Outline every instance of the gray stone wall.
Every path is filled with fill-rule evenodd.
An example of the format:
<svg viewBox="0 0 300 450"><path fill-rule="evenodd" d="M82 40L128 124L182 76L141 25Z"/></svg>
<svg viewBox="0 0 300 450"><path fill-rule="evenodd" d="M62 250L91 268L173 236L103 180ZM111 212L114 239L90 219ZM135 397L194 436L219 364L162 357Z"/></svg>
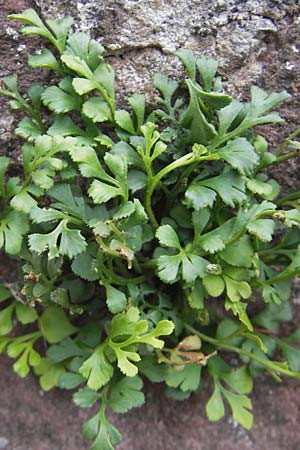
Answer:
<svg viewBox="0 0 300 450"><path fill-rule="evenodd" d="M281 107L281 112L287 120L287 125L270 130L269 134L272 144L276 146L281 137L286 135L299 124L300 88L300 36L299 32L300 20L300 7L295 5L294 0L97 0L0 0L0 55L2 63L0 67L0 76L18 71L23 87L31 83L36 74L30 73L26 67L27 55L41 48L41 40L22 36L15 30L20 24L6 19L7 14L20 12L29 6L35 8L45 17L61 17L71 14L75 19L76 28L90 33L104 45L107 51L107 57L116 70L118 99L121 104L127 95L136 92L145 93L150 101L154 94L150 79L154 73L160 71L175 77L184 77L180 62L171 53L178 48L190 48L197 54L204 53L218 58L220 62L220 75L224 78L226 89L244 99L248 97L250 85L254 83L268 90L278 90L286 89L293 95L293 99ZM1 107L5 113L0 119L0 152L13 150L17 143L12 137L14 117L7 107L7 103L1 99ZM47 77L46 72L38 75L44 81Z"/></svg>
<svg viewBox="0 0 300 450"><path fill-rule="evenodd" d="M0 77L17 70L24 86L28 85L36 75L26 69L27 54L40 49L40 39L25 38L17 33L12 22L6 19L6 13L20 12L29 6L35 8L45 17L61 17L71 14L75 19L76 28L90 33L106 47L108 60L116 70L118 101L122 104L127 95L137 92L146 94L150 102L155 94L151 84L151 78L154 73L160 71L175 77L184 77L182 66L172 52L179 48L190 48L197 54L204 53L218 58L220 65L219 71L225 82L225 89L245 100L248 96L251 83L272 91L287 90L294 98L281 106L281 113L287 122L284 126L269 127L264 130L273 149L282 139L300 125L299 115L300 103L300 8L294 0L111 0L0 0L0 32L1 42L0 55L2 63ZM17 158L20 144L12 135L16 119L9 110L6 102L0 99L0 106L5 113L0 118L0 153L10 153ZM274 174L287 190L300 187L296 161L292 161ZM47 77L47 73L39 73L42 81Z"/></svg>

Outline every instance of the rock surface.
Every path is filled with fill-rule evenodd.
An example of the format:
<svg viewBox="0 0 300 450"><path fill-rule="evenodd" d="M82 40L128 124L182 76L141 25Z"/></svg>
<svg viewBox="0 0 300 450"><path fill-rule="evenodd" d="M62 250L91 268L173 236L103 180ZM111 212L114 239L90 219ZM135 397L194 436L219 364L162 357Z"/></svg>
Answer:
<svg viewBox="0 0 300 450"><path fill-rule="evenodd" d="M127 95L136 92L145 93L151 101L154 92L151 86L151 76L158 70L183 79L182 66L171 53L176 49L185 47L217 57L220 61L220 73L225 80L226 88L245 100L248 96L250 84L255 83L269 91L287 89L294 98L281 107L281 113L286 119L286 126L264 127L273 148L299 125L300 91L300 25L299 8L294 0L148 0L34 0L0 0L0 56L1 60L0 77L18 72L23 90L36 78L26 67L27 56L41 47L40 39L19 35L15 27L18 23L6 20L6 14L20 12L29 7L37 8L46 17L61 17L69 14L74 16L76 28L90 32L106 47L109 61L116 69L120 104ZM115 419L125 438L119 450L249 450L300 450L299 414L300 385L292 381L278 385L266 378L258 382L254 396L256 419L253 431L247 433L228 419L218 424L208 424L199 399L178 403L163 399L159 388L147 389L148 404L140 410ZM69 394L56 391L42 396L35 379L19 380L11 371L10 362L2 357L0 363L0 447L9 450L70 450L87 449L88 445L81 440L79 425L88 414L72 405ZM0 98L0 154L12 155L17 165L20 153L20 142L12 135L17 118L9 109L6 99ZM287 190L300 187L296 161L292 161L274 174ZM46 72L37 72L38 78L43 81L48 80Z"/></svg>
<svg viewBox="0 0 300 450"><path fill-rule="evenodd" d="M18 13L28 7L34 7L45 17L62 17L71 14L75 19L75 28L89 32L106 47L108 60L116 69L118 101L124 104L126 96L135 92L145 93L150 101L154 94L151 82L152 74L161 71L175 77L184 77L181 62L171 53L178 48L190 48L197 54L204 53L218 58L220 62L219 72L225 82L226 89L244 99L248 97L251 84L256 84L268 90L286 90L293 95L293 99L283 105L280 110L287 122L285 126L268 127L267 132L273 148L285 137L299 125L300 89L300 36L299 32L300 18L300 11L294 0L227 0L104 0L100 2L96 0L0 0L0 35L1 39L0 58L5 62L0 69L0 77L17 71L20 75L21 86L27 87L36 76L44 82L48 74L29 71L26 66L27 56L42 47L40 39L21 36L16 30L20 25L16 22L6 20L7 13ZM12 135L16 120L15 114L10 113L6 99L0 99L0 106L4 112L0 118L0 154L11 153L17 161L19 153L19 144ZM288 189L294 183L300 183L293 174L297 171L293 162L286 165L286 176L279 171L277 176Z"/></svg>

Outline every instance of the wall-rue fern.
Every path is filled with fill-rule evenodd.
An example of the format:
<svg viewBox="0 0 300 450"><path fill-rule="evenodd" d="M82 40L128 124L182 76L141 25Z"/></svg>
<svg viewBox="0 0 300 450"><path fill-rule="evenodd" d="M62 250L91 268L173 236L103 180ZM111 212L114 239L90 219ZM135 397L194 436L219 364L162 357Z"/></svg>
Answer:
<svg viewBox="0 0 300 450"><path fill-rule="evenodd" d="M111 450L121 441L120 433L106 418L107 407L121 414L144 403L142 378L165 383L167 396L180 400L201 389L204 370L212 377L213 389L205 410L209 419L214 421L224 417L224 403L228 403L235 420L248 430L252 424L250 392L253 378L265 370L278 380L283 376L300 378L299 330L284 339L278 335L280 323L291 319L289 300L291 280L300 273L300 231L299 192L282 197L279 184L263 170L298 155L300 146L295 133L273 154L268 151L267 141L252 130L257 125L284 122L273 109L290 96L285 92L268 94L258 87L252 87L250 103L242 103L223 93L220 77L216 77L218 62L204 56L196 59L189 49L176 52L187 70L186 96L179 96L177 81L158 73L152 79L158 92L157 106L150 111L142 94L135 94L128 98L128 109L119 109L115 101L114 69L104 61L104 47L84 33L71 33L72 18L42 21L34 10L11 16L24 22L23 34L39 34L49 42L42 52L29 57L29 67L50 69L59 81L48 86L33 84L27 94L20 93L15 75L2 79L0 94L9 97L12 109L25 111L15 133L25 141L22 147L23 172L11 178L9 157L0 157L0 249L20 261L23 281L0 287L0 350L15 359L14 371L24 378L32 368L46 391L56 386L74 390L74 402L83 408L99 403L98 413L83 425L83 435L92 442L92 450ZM240 361L240 368L232 367L223 358L226 352L235 353ZM47 342L47 354L38 353L40 340ZM16 319L23 325L11 334ZM258 302L255 315L247 306ZM279 350L280 360L273 360Z"/></svg>

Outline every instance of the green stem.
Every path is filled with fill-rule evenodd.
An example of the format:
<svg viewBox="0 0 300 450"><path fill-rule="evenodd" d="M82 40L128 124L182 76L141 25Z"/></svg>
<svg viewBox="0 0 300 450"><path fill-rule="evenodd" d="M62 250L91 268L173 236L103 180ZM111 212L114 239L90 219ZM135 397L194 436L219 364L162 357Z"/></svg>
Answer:
<svg viewBox="0 0 300 450"><path fill-rule="evenodd" d="M286 154L279 157L275 160L270 163L263 164L259 166L259 170L261 170L267 168L267 167L279 164L293 158L298 157L300 156L300 155L299 151L295 151Z"/></svg>
<svg viewBox="0 0 300 450"><path fill-rule="evenodd" d="M197 165L197 163L193 163L187 167L179 178L176 184L169 195L168 199L167 200L167 207L169 210L171 206L176 199L178 195L181 191L183 187L187 187L185 185L185 180L188 180L188 178L191 173L195 168Z"/></svg>
<svg viewBox="0 0 300 450"><path fill-rule="evenodd" d="M156 219L152 209L151 202L152 195L156 187L162 178L171 172L179 168L201 161L216 160L220 157L216 154L207 155L202 157L197 156L194 152L190 152L182 157L166 166L151 179L148 185L145 200L145 207L154 228L158 228L158 223Z"/></svg>
<svg viewBox="0 0 300 450"><path fill-rule="evenodd" d="M286 138L275 153L276 156L278 156L283 152L290 142L290 140L294 138L300 134L300 127L298 128Z"/></svg>
<svg viewBox="0 0 300 450"><path fill-rule="evenodd" d="M269 279L263 283L271 285L269 284L277 283L283 281L287 279L291 279L299 275L300 273L300 268L299 268L296 270L291 272L283 273L286 271L284 271L280 274L274 277Z"/></svg>
<svg viewBox="0 0 300 450"><path fill-rule="evenodd" d="M123 259L119 252L115 250L112 249L106 245L99 235L97 235L96 240L100 247L104 253L114 257L121 258Z"/></svg>
<svg viewBox="0 0 300 450"><path fill-rule="evenodd" d="M279 164L292 158L300 156L299 151L295 151L295 152L288 153L277 158L272 164Z"/></svg>
<svg viewBox="0 0 300 450"><path fill-rule="evenodd" d="M286 202L295 200L299 200L300 198L300 191L297 191L282 197L280 199L276 200L276 203L278 206L286 204L284 203Z"/></svg>
<svg viewBox="0 0 300 450"><path fill-rule="evenodd" d="M223 350L233 352L238 354L249 358L257 362L266 368L269 372L277 372L282 374L296 379L300 379L300 374L289 370L279 366L274 361L266 360L250 352L246 351L241 348L236 347L225 343L224 342L206 335L200 332L187 323L184 323L184 328L188 331L199 336L202 340L211 344Z"/></svg>
<svg viewBox="0 0 300 450"><path fill-rule="evenodd" d="M34 119L39 128L42 133L45 131L44 126L40 117L39 113L35 110L24 100L22 96L4 89L0 89L0 95L6 96L11 98L17 101L21 104L23 109Z"/></svg>

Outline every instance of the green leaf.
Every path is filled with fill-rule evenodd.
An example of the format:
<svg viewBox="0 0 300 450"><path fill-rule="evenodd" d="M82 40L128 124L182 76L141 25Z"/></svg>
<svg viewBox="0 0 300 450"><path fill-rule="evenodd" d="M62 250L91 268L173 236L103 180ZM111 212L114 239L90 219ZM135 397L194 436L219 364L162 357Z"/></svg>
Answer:
<svg viewBox="0 0 300 450"><path fill-rule="evenodd" d="M4 245L6 253L14 255L18 254L20 252L22 243L23 237L29 230L28 219L25 214L15 211L9 209L7 214L0 222L0 250Z"/></svg>
<svg viewBox="0 0 300 450"><path fill-rule="evenodd" d="M146 354L138 364L137 364L139 372L140 372L147 377L150 381L154 383L158 383L163 381L165 380L166 372L166 366L161 364L159 365L155 357L150 355L146 356Z"/></svg>
<svg viewBox="0 0 300 450"><path fill-rule="evenodd" d="M87 387L86 387L82 389L81 389L75 393L74 392L73 399L74 403L78 406L82 408L86 408L90 407L100 398L100 394L99 393L92 390ZM76 375L79 376L77 374L73 374L71 375ZM66 375L70 375L70 374L64 374Z"/></svg>
<svg viewBox="0 0 300 450"><path fill-rule="evenodd" d="M53 290L50 295L51 301L56 304L64 307L65 306L69 306L69 297L67 289L63 288L60 287Z"/></svg>
<svg viewBox="0 0 300 450"><path fill-rule="evenodd" d="M201 372L201 366L194 364L187 364L189 365L179 366L180 368L169 367L167 372L165 381L168 386L177 388L178 387L184 392L197 390L199 386L200 382Z"/></svg>
<svg viewBox="0 0 300 450"><path fill-rule="evenodd" d="M46 88L42 95L42 100L45 105L51 110L55 112L56 114L65 113L75 110L79 110L80 106L77 97L73 95L59 87L55 86L51 86Z"/></svg>
<svg viewBox="0 0 300 450"><path fill-rule="evenodd" d="M245 189L245 182L243 178L234 171L230 171L226 173L212 178L207 180L201 181L201 185L209 188L215 190L224 202L226 204L234 208L235 203L239 203L243 202L246 198Z"/></svg>
<svg viewBox="0 0 300 450"><path fill-rule="evenodd" d="M259 158L254 148L250 142L245 138L238 138L228 143L225 147L218 151L219 156L240 173L243 175L249 175L257 164L258 164Z"/></svg>
<svg viewBox="0 0 300 450"><path fill-rule="evenodd" d="M64 17L66 18L58 19L47 19L46 22L47 25L52 31L54 35L57 39L57 45L56 45L59 51L61 52L65 49L65 45L68 34L71 27L73 23L73 18L71 17Z"/></svg>
<svg viewBox="0 0 300 450"><path fill-rule="evenodd" d="M95 70L102 61L103 59L104 48L100 43L95 40L90 38L88 34L81 32L77 32L69 35L66 49L64 53L66 55L70 55L78 57L85 62L91 70Z"/></svg>
<svg viewBox="0 0 300 450"><path fill-rule="evenodd" d="M46 310L39 319L39 326L41 331L43 335L49 343L56 343L73 334L78 331L70 322L62 309L58 306L50 305Z"/></svg>
<svg viewBox="0 0 300 450"><path fill-rule="evenodd" d="M188 206L191 207L191 206L197 211L202 208L208 207L212 207L215 201L216 197L216 192L203 186L199 185L196 183L190 185L186 191L185 194Z"/></svg>
<svg viewBox="0 0 300 450"><path fill-rule="evenodd" d="M239 394L235 394L222 388L222 393L228 402L232 411L233 417L238 423L248 430L251 429L253 422L253 415L248 411L252 409L252 404L250 399L245 395Z"/></svg>
<svg viewBox="0 0 300 450"><path fill-rule="evenodd" d="M86 101L83 105L82 111L87 117L91 118L94 123L103 122L109 120L111 120L111 111L108 104L103 100L99 97L92 97Z"/></svg>
<svg viewBox="0 0 300 450"><path fill-rule="evenodd" d="M126 295L121 291L117 289L112 286L108 285L106 288L106 293L107 297L106 301L108 308L109 309L111 313L116 314L121 312L124 311L128 303Z"/></svg>
<svg viewBox="0 0 300 450"><path fill-rule="evenodd" d="M95 269L94 262L96 261L93 257L89 252L84 252L77 256L73 261L71 267L73 272L77 275L84 279L89 281L93 281L98 280L99 277L97 272Z"/></svg>
<svg viewBox="0 0 300 450"><path fill-rule="evenodd" d="M188 73L189 77L192 81L195 81L196 73L196 60L192 51L193 50L187 49L181 49L173 53L175 54L175 55L180 58L180 59L184 65Z"/></svg>
<svg viewBox="0 0 300 450"><path fill-rule="evenodd" d="M141 360L141 359L138 353L131 351L126 351L121 349L117 347L114 347L117 359L117 364L121 372L128 377L133 377L137 375L138 371L137 367L130 361L137 362Z"/></svg>
<svg viewBox="0 0 300 450"><path fill-rule="evenodd" d="M238 301L233 302L229 300L226 300L225 305L225 309L227 310L231 310L234 315L238 317L241 322L252 332L253 331L253 327L251 322L246 312L247 304L242 302Z"/></svg>
<svg viewBox="0 0 300 450"><path fill-rule="evenodd" d="M114 198L118 196L122 195L120 188L106 184L100 181L96 180L94 180L90 186L88 190L88 193L95 203L100 204L105 203Z"/></svg>
<svg viewBox="0 0 300 450"><path fill-rule="evenodd" d="M214 391L212 395L206 405L206 413L210 421L217 421L221 419L225 414L225 410L219 385L216 382L214 386Z"/></svg>
<svg viewBox="0 0 300 450"><path fill-rule="evenodd" d="M96 89L97 85L96 83L90 80L88 80L84 78L74 78L72 82L72 85L76 93L82 96L82 95L86 94L95 89Z"/></svg>
<svg viewBox="0 0 300 450"><path fill-rule="evenodd" d="M38 109L40 108L41 104L41 96L44 90L44 86L42 84L38 83L34 83L32 84L31 84L28 90L28 94L31 101L33 105L34 106Z"/></svg>
<svg viewBox="0 0 300 450"><path fill-rule="evenodd" d="M225 244L222 238L219 236L215 234L211 234L211 235L207 233L207 235L204 235L199 242L199 243L204 250L208 252L213 254L225 248Z"/></svg>
<svg viewBox="0 0 300 450"><path fill-rule="evenodd" d="M94 75L97 80L105 90L112 101L114 102L114 98L115 96L114 92L115 78L114 70L110 65L106 64L100 64L94 73Z"/></svg>
<svg viewBox="0 0 300 450"><path fill-rule="evenodd" d="M240 267L245 267L249 268L252 264L252 259L254 251L252 246L251 241L249 236L245 235L242 238L235 242L226 246L227 247L218 254L224 261L233 266Z"/></svg>
<svg viewBox="0 0 300 450"><path fill-rule="evenodd" d="M264 115L268 110L272 109L283 101L289 99L290 95L285 91L278 93L273 93L269 94L260 88L256 86L252 86L251 91L251 99L250 106L248 110L247 114L240 126L243 127L247 126L248 127L260 124L262 124L278 122L278 123L283 121L277 113L272 113Z"/></svg>
<svg viewBox="0 0 300 450"><path fill-rule="evenodd" d="M191 391L188 391L184 392L179 389L168 387L167 386L165 390L164 390L166 397L172 400L181 401L183 401L187 399L191 396Z"/></svg>
<svg viewBox="0 0 300 450"><path fill-rule="evenodd" d="M130 145L123 141L118 143L113 146L110 152L110 154L121 156L121 155L125 158L128 165L133 166L134 166L139 169L144 170L144 163L142 159L139 155L136 150L133 149Z"/></svg>
<svg viewBox="0 0 300 450"><path fill-rule="evenodd" d="M53 35L49 30L43 23L36 12L36 11L30 8L25 10L22 14L14 14L7 16L10 18L19 20L24 21L26 25L20 31L25 34L36 34L45 37L51 41L55 46L56 44L57 49L62 51L63 49ZM61 21L68 24L68 30L72 23L72 18L68 18ZM51 23L55 21L47 21Z"/></svg>
<svg viewBox="0 0 300 450"><path fill-rule="evenodd" d="M85 239L81 234L79 230L72 229L68 229L65 225L62 230L60 243L59 248L60 253L67 256L71 259L80 254L84 252L87 246Z"/></svg>
<svg viewBox="0 0 300 450"><path fill-rule="evenodd" d="M4 156L0 156L0 195L2 195L2 191L4 184L4 179L10 160L10 158Z"/></svg>
<svg viewBox="0 0 300 450"><path fill-rule="evenodd" d="M78 74L89 79L93 79L94 77L93 73L92 72L87 64L84 60L80 59L80 57L71 55L72 54L63 54L61 57L62 62L70 69L77 73Z"/></svg>
<svg viewBox="0 0 300 450"><path fill-rule="evenodd" d="M258 237L261 241L266 242L270 242L272 239L273 234L275 230L275 223L273 220L269 219L257 219L257 220L249 222L246 227L249 232L254 235Z"/></svg>
<svg viewBox="0 0 300 450"><path fill-rule="evenodd" d="M33 223L41 223L45 222L56 221L64 218L64 214L56 210L51 208L47 209L45 208L33 207L30 212L30 218Z"/></svg>
<svg viewBox="0 0 300 450"><path fill-rule="evenodd" d="M67 136L84 136L85 133L79 127L75 125L71 118L65 115L57 115L54 119L54 121L52 125L48 128L47 133L48 135L53 136L59 135L64 137Z"/></svg>
<svg viewBox="0 0 300 450"><path fill-rule="evenodd" d="M226 339L237 331L239 330L240 326L236 321L229 319L223 319L219 324L217 328L216 337L218 339Z"/></svg>
<svg viewBox="0 0 300 450"><path fill-rule="evenodd" d="M127 182L127 175L128 169L127 162L125 157L121 155L117 155L110 153L106 153L105 157L104 158L105 162L118 181L125 183Z"/></svg>
<svg viewBox="0 0 300 450"><path fill-rule="evenodd" d="M109 362L106 357L104 352L105 344L103 344L95 350L91 356L87 359L83 363L79 370L79 372L82 376L88 380L87 385L91 390L95 391L99 390L102 386L106 385L111 378L113 374L113 366Z"/></svg>
<svg viewBox="0 0 300 450"><path fill-rule="evenodd" d="M60 72L62 70L60 65L56 59L51 51L46 48L43 48L40 54L31 55L28 60L28 65L33 68L45 68Z"/></svg>
<svg viewBox="0 0 300 450"><path fill-rule="evenodd" d="M106 173L101 164L95 151L92 147L88 146L74 146L69 149L69 153L73 161L78 163L80 172L82 176L89 178L98 178L104 181L115 182L115 180Z"/></svg>
<svg viewBox="0 0 300 450"><path fill-rule="evenodd" d="M194 240L197 241L200 236L208 223L210 218L210 213L208 209L202 209L198 211L194 211L192 214L192 221L194 229Z"/></svg>
<svg viewBox="0 0 300 450"><path fill-rule="evenodd" d="M115 220L118 220L126 218L132 215L135 211L135 206L134 202L130 201L121 206L118 210L113 216L114 221Z"/></svg>
<svg viewBox="0 0 300 450"><path fill-rule="evenodd" d="M37 170L32 173L32 179L35 184L39 187L43 189L48 190L53 186L54 182L52 178L55 174L54 170L48 169L39 169L41 170Z"/></svg>
<svg viewBox="0 0 300 450"><path fill-rule="evenodd" d="M188 301L191 308L196 309L203 309L204 305L204 290L202 282L200 280L196 280L192 289L188 296Z"/></svg>
<svg viewBox="0 0 300 450"><path fill-rule="evenodd" d="M209 123L206 118L200 107L198 98L197 87L190 79L185 82L187 83L190 95L190 100L189 105L184 116L182 120L182 127L189 130L189 143L196 143L206 145L215 138L216 138L217 134L213 124Z"/></svg>
<svg viewBox="0 0 300 450"><path fill-rule="evenodd" d="M121 442L121 436L117 429L110 423L106 420L104 422L102 418L99 434L96 439L93 443L90 449L91 450L115 450L113 447Z"/></svg>
<svg viewBox="0 0 300 450"><path fill-rule="evenodd" d="M245 281L237 281L231 278L226 275L223 275L224 282L225 280L227 294L229 298L232 302L238 302L241 298L246 299L250 297L252 292L249 284Z"/></svg>
<svg viewBox="0 0 300 450"><path fill-rule="evenodd" d="M29 117L25 117L19 122L17 127L15 130L16 135L28 140L30 142L34 141L35 138L41 135L41 130L37 124L30 118Z"/></svg>
<svg viewBox="0 0 300 450"><path fill-rule="evenodd" d="M11 297L11 292L3 286L0 283L0 303L4 302L6 300Z"/></svg>
<svg viewBox="0 0 300 450"><path fill-rule="evenodd" d="M179 250L181 250L181 246L179 240L179 239L174 229L169 225L163 225L158 228L156 232L156 236L159 241L161 245L163 245L167 247L175 248Z"/></svg>
<svg viewBox="0 0 300 450"><path fill-rule="evenodd" d="M37 320L38 316L38 315L34 308L24 304L18 302L17 301L15 310L18 321L25 325L33 322Z"/></svg>
<svg viewBox="0 0 300 450"><path fill-rule="evenodd" d="M212 109L219 110L224 107L231 103L232 99L233 98L229 96L218 92L206 92L199 89L197 91L200 100L201 99L205 105Z"/></svg>
<svg viewBox="0 0 300 450"><path fill-rule="evenodd" d="M59 380L59 387L62 389L73 389L77 387L85 381L85 379L80 375L76 373L64 372L66 373L63 373ZM93 392L92 390L93 394L96 394Z"/></svg>
<svg viewBox="0 0 300 450"><path fill-rule="evenodd" d="M278 345L287 361L291 370L295 372L299 372L300 370L300 349L296 348L293 347L279 340Z"/></svg>
<svg viewBox="0 0 300 450"><path fill-rule="evenodd" d="M219 297L223 292L225 288L225 284L223 279L221 276L215 275L211 275L205 276L202 281L205 288L209 295L213 297Z"/></svg>
<svg viewBox="0 0 300 450"><path fill-rule="evenodd" d="M286 322L292 320L292 314L291 305L287 302L280 303L282 304L269 303L263 311L254 317L253 322L258 325L270 330L277 332L279 328L281 322Z"/></svg>
<svg viewBox="0 0 300 450"><path fill-rule="evenodd" d="M40 380L40 384L42 388L44 391L48 391L57 386L58 386L60 378L65 371L64 367L62 365L58 364L53 364L55 365L50 365L45 372L41 375Z"/></svg>
<svg viewBox="0 0 300 450"><path fill-rule="evenodd" d="M161 335L168 335L172 333L174 326L172 322L167 320L160 321L154 329L147 333L148 325L146 320L139 320L140 313L137 307L131 307L125 312L119 314L112 319L111 328L109 335L109 345L115 353L117 358L117 365L124 374L130 377L137 375L138 369L131 361L136 362L141 360L140 356L136 351L132 350L132 344L137 344L142 343L150 345L155 348L163 348L164 344L163 340L156 338Z"/></svg>
<svg viewBox="0 0 300 450"><path fill-rule="evenodd" d="M218 65L218 61L212 58L209 58L204 55L203 55L199 58L197 58L196 62L197 68L200 74L201 78L203 82L204 88L209 93L212 89L212 83L217 71Z"/></svg>
<svg viewBox="0 0 300 450"><path fill-rule="evenodd" d="M68 337L58 342L58 344L50 346L47 351L47 357L55 363L58 363L75 356L86 356L86 351L82 350L70 337Z"/></svg>
<svg viewBox="0 0 300 450"><path fill-rule="evenodd" d="M39 234L37 233L29 235L28 241L30 249L40 254L48 250L48 258L51 259L56 257L60 254L65 255L72 258L85 251L87 244L84 238L81 234L79 230L68 229L66 225L65 221L61 221L53 231L47 234ZM60 235L61 239L58 248L58 241Z"/></svg>
<svg viewBox="0 0 300 450"><path fill-rule="evenodd" d="M159 73L155 73L153 77L153 85L160 91L164 98L166 102L170 104L173 95L177 89L179 85L179 83L175 80L169 79L166 75Z"/></svg>
<svg viewBox="0 0 300 450"><path fill-rule="evenodd" d="M14 372L17 373L19 377L23 378L27 376L30 370L30 368L28 362L28 355L26 351L23 352L23 353L14 364L13 367Z"/></svg>
<svg viewBox="0 0 300 450"><path fill-rule="evenodd" d="M127 110L119 110L115 112L115 120L117 124L118 125L124 130L133 135L135 134L135 130L133 122L131 117Z"/></svg>
<svg viewBox="0 0 300 450"><path fill-rule="evenodd" d="M247 182L247 187L251 192L256 193L264 197L269 199L273 192L273 187L271 184L255 179L249 179Z"/></svg>
<svg viewBox="0 0 300 450"><path fill-rule="evenodd" d="M249 370L247 366L242 366L241 368L232 371L223 375L222 378L227 384L239 394L247 394L251 392L253 387L253 380L249 372Z"/></svg>
<svg viewBox="0 0 300 450"><path fill-rule="evenodd" d="M164 282L170 284L174 283L176 281L178 273L182 258L180 254L172 256L164 255L160 256L156 261L157 265L158 273L159 278Z"/></svg>
<svg viewBox="0 0 300 450"><path fill-rule="evenodd" d="M14 302L7 307L1 311L0 312L0 336L3 336L9 333L12 329L13 328L12 317L15 306Z"/></svg>
<svg viewBox="0 0 300 450"><path fill-rule="evenodd" d="M128 186L131 191L133 194L137 191L141 190L142 189L147 185L147 181L148 179L145 173L142 172L137 170L129 170L128 175Z"/></svg>
<svg viewBox="0 0 300 450"><path fill-rule="evenodd" d="M145 110L146 100L145 96L141 94L136 93L134 94L128 98L128 102L130 105L135 114L136 120L136 129L139 130L144 121Z"/></svg>
<svg viewBox="0 0 300 450"><path fill-rule="evenodd" d="M219 121L219 127L218 131L220 136L224 135L230 128L231 126L242 111L244 107L244 105L240 102L236 100L233 100L229 105L225 107L218 111L217 110L217 114Z"/></svg>
<svg viewBox="0 0 300 450"><path fill-rule="evenodd" d="M192 254L186 254L182 256L182 277L186 282L191 283L195 281L198 276L203 276L207 262L206 260L196 255Z"/></svg>
<svg viewBox="0 0 300 450"><path fill-rule="evenodd" d="M91 439L95 439L98 434L99 430L100 420L99 412L97 414L83 424L82 430L82 434L84 438L89 440ZM79 392L74 394L73 399L74 397L74 401L77 405L76 401L75 396L80 393L80 390ZM95 396L97 395L95 392L91 391ZM81 406L80 403L79 402L79 406ZM82 407L86 407L84 406L82 406Z"/></svg>
<svg viewBox="0 0 300 450"><path fill-rule="evenodd" d="M124 377L113 385L110 392L109 405L115 413L124 413L128 412L131 408L139 407L143 405L145 401L144 395L141 391L143 384L142 379L138 376L134 376L136 377L128 378Z"/></svg>

